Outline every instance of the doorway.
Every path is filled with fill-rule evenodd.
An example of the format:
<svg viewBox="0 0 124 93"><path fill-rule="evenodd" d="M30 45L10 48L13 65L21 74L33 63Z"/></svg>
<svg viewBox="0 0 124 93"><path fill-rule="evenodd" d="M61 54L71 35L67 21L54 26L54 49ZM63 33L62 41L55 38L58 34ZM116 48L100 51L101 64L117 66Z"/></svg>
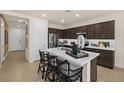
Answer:
<svg viewBox="0 0 124 93"><path fill-rule="evenodd" d="M21 28L11 28L9 31L9 50L12 51L18 51L25 50L26 46L25 34L26 30L27 29Z"/></svg>
<svg viewBox="0 0 124 93"><path fill-rule="evenodd" d="M13 16L7 15L3 15L4 18L7 25L7 31L1 31L4 32L3 38L5 43L4 42L4 46L5 46L3 50L4 50L4 60L5 60L8 54L8 53L15 52L15 56L17 52L24 55L25 59L26 59L27 56L25 55L27 54L26 51L28 47L27 48L28 39L27 34L28 36L28 24L29 20L24 18Z"/></svg>

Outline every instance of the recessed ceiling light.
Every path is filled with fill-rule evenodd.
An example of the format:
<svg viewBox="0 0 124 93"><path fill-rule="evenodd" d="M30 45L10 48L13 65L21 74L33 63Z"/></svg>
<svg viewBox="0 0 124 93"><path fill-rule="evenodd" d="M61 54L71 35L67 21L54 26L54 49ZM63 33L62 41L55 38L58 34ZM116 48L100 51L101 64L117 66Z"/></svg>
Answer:
<svg viewBox="0 0 124 93"><path fill-rule="evenodd" d="M47 15L43 14L42 13L42 17L45 17Z"/></svg>
<svg viewBox="0 0 124 93"><path fill-rule="evenodd" d="M79 17L79 14L76 14L76 17Z"/></svg>
<svg viewBox="0 0 124 93"><path fill-rule="evenodd" d="M22 20L20 19L17 21L22 22Z"/></svg>
<svg viewBox="0 0 124 93"><path fill-rule="evenodd" d="M64 21L64 19L61 19L62 24Z"/></svg>

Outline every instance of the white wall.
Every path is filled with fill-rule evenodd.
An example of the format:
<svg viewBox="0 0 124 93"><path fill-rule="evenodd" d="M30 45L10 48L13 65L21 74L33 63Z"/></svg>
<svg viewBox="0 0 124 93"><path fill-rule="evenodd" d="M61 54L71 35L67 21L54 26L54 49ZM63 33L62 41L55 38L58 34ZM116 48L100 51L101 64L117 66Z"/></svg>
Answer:
<svg viewBox="0 0 124 93"><path fill-rule="evenodd" d="M4 21L0 16L0 63L2 63L3 62L5 58L4 57Z"/></svg>
<svg viewBox="0 0 124 93"><path fill-rule="evenodd" d="M121 12L105 16L99 17L89 20L78 23L71 25L69 25L65 28L68 28L80 26L91 24L102 22L111 20L115 20L115 66L119 67L124 68L124 11L122 12Z"/></svg>
<svg viewBox="0 0 124 93"><path fill-rule="evenodd" d="M32 19L30 21L30 30L31 28L30 33L30 51L31 49L30 53L31 55L30 54L31 62L41 59L39 57L39 50L43 48L47 48L48 46L48 22L47 21L36 18Z"/></svg>
<svg viewBox="0 0 124 93"><path fill-rule="evenodd" d="M8 36L9 40L9 51L23 50L25 50L25 44L26 46L25 42L26 44L25 39L25 34L26 30L27 29L23 28L9 27L9 32Z"/></svg>

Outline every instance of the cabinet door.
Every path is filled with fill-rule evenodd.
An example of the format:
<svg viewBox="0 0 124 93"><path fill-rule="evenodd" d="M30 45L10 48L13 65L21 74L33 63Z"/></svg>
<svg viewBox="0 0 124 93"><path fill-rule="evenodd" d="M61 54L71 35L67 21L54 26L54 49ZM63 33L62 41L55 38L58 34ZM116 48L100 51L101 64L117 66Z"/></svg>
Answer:
<svg viewBox="0 0 124 93"><path fill-rule="evenodd" d="M63 39L66 39L66 30L63 30Z"/></svg>
<svg viewBox="0 0 124 93"><path fill-rule="evenodd" d="M67 39L71 39L71 35L69 34L71 34L71 30L69 29L67 29L65 33L66 33L66 37Z"/></svg>
<svg viewBox="0 0 124 93"><path fill-rule="evenodd" d="M95 51L93 52L100 53L100 56L98 56L98 60L97 63L98 65L105 66L105 62L106 63L104 58L105 54L104 56L104 51L95 49L96 50L92 50Z"/></svg>
<svg viewBox="0 0 124 93"><path fill-rule="evenodd" d="M85 32L84 31L84 26L79 26L81 27L77 27L77 33Z"/></svg>
<svg viewBox="0 0 124 93"><path fill-rule="evenodd" d="M114 39L114 21L108 21L110 22L105 22L104 24L104 28L105 38L108 39Z"/></svg>
<svg viewBox="0 0 124 93"><path fill-rule="evenodd" d="M114 39L114 21L109 21L107 22L106 22L95 24L95 38L98 39Z"/></svg>
<svg viewBox="0 0 124 93"><path fill-rule="evenodd" d="M85 32L86 34L86 38L90 39L94 39L95 38L94 35L94 25L86 25L88 26L84 26L78 27L78 32L77 30L78 33Z"/></svg>
<svg viewBox="0 0 124 93"><path fill-rule="evenodd" d="M63 39L63 31L61 30L56 31L58 32L59 39Z"/></svg>
<svg viewBox="0 0 124 93"><path fill-rule="evenodd" d="M104 23L97 23L99 24L95 24L95 39L105 39L104 27Z"/></svg>
<svg viewBox="0 0 124 93"><path fill-rule="evenodd" d="M74 29L73 28L69 28L71 29L68 29L68 39L73 39L74 35L73 34Z"/></svg>
<svg viewBox="0 0 124 93"><path fill-rule="evenodd" d="M109 68L113 69L114 65L114 52L110 51L105 51L103 52L104 56L104 66L108 67Z"/></svg>
<svg viewBox="0 0 124 93"><path fill-rule="evenodd" d="M68 29L65 29L63 32L63 37L64 39L68 39L68 35L67 37L68 33Z"/></svg>
<svg viewBox="0 0 124 93"><path fill-rule="evenodd" d="M102 66L107 67L113 69L114 65L114 52L113 51L103 50L94 49L93 51L101 54L100 55L99 57L98 55L98 59L97 64Z"/></svg>
<svg viewBox="0 0 124 93"><path fill-rule="evenodd" d="M87 48L82 49L88 51L99 53L101 54L97 57L97 64L99 65L113 69L115 62L114 57L115 59L114 51L104 50L97 49Z"/></svg>
<svg viewBox="0 0 124 93"><path fill-rule="evenodd" d="M77 28L73 28L71 29L71 33L70 36L71 34L71 39L76 39L77 37Z"/></svg>
<svg viewBox="0 0 124 93"><path fill-rule="evenodd" d="M66 29L62 32L65 33L63 35L64 37L62 38L69 39L75 39L76 38L76 34L77 28L69 28L71 29Z"/></svg>
<svg viewBox="0 0 124 93"><path fill-rule="evenodd" d="M94 39L95 38L94 33L94 25L90 25L86 26L86 37L89 39Z"/></svg>

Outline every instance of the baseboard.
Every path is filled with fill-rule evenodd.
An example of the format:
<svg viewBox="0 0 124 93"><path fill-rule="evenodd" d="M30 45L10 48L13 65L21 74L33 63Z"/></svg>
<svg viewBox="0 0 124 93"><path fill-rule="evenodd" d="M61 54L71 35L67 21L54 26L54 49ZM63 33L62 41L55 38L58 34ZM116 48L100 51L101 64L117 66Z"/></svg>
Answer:
<svg viewBox="0 0 124 93"><path fill-rule="evenodd" d="M6 56L5 54L4 60L7 58L9 51L7 51Z"/></svg>
<svg viewBox="0 0 124 93"><path fill-rule="evenodd" d="M11 50L8 52L17 52L24 51L26 50Z"/></svg>
<svg viewBox="0 0 124 93"><path fill-rule="evenodd" d="M115 65L116 68L123 69L124 71L124 67L116 66Z"/></svg>
<svg viewBox="0 0 124 93"><path fill-rule="evenodd" d="M34 60L36 61L32 61L35 62L39 62L41 60Z"/></svg>
<svg viewBox="0 0 124 93"><path fill-rule="evenodd" d="M0 65L2 66L2 65L7 57L9 52L8 50L4 58L3 59L3 60Z"/></svg>

